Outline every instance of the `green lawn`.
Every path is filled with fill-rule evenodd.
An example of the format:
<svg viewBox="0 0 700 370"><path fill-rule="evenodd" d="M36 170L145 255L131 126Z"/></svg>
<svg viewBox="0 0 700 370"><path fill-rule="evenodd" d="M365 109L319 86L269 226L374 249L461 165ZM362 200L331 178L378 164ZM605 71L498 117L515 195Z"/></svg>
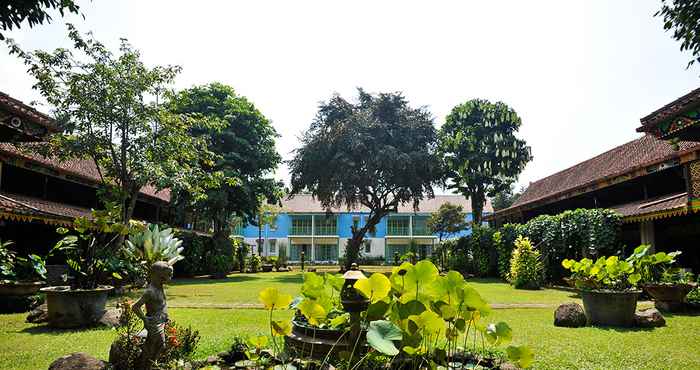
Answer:
<svg viewBox="0 0 700 370"><path fill-rule="evenodd" d="M624 330L605 328L584 328L574 329L553 327L553 307L559 303L578 299L571 292L550 289L535 291L514 290L508 285L495 280L473 279L469 281L489 302L509 304L544 304L548 308L518 308L496 309L486 321L507 321L514 330L515 344L527 344L536 351L535 369L700 369L700 316L667 315L667 327L648 330ZM196 356L203 357L227 349L235 335L267 334L267 313L259 309L235 309L209 308L212 304L221 306L245 303L257 303L258 292L265 287L275 287L290 294L298 293L301 275L298 271L289 273L235 274L223 280L196 279L176 280L168 289L167 294L172 306L197 306L201 308L171 308L171 317L179 323L197 328L202 336ZM107 329L75 331L53 331L45 327L24 323L25 314L0 315L0 370L27 370L46 369L51 361L66 353L84 351L105 359L116 331ZM278 318L291 318L291 311L275 312Z"/></svg>

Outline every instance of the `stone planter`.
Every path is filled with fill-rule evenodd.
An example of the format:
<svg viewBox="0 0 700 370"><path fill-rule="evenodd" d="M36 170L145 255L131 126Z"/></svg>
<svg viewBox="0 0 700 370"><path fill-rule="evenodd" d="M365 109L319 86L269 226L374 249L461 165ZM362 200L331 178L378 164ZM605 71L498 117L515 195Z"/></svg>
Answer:
<svg viewBox="0 0 700 370"><path fill-rule="evenodd" d="M663 311L671 311L669 312L683 310L687 294L698 285L694 283L665 284L660 283L658 284L647 284L643 285L643 288L646 293L654 299L656 308Z"/></svg>
<svg viewBox="0 0 700 370"><path fill-rule="evenodd" d="M263 272L271 272L273 269L274 265L270 264L263 264L261 267Z"/></svg>
<svg viewBox="0 0 700 370"><path fill-rule="evenodd" d="M612 326L622 326L624 327L633 326L635 322L634 317L638 297L641 291L605 291L595 290L589 291L581 290L580 294L582 298L585 312L589 323L593 325Z"/></svg>
<svg viewBox="0 0 700 370"><path fill-rule="evenodd" d="M292 333L285 337L285 346L296 354L295 355L303 358L308 357L321 361L325 359L327 354L332 350L331 357L335 356L344 351L351 352L354 343L349 343L348 339L350 335L349 330L327 329L314 328L305 323L296 320L292 320ZM366 330L362 330L361 337L359 343L365 343ZM367 351L366 346L362 346L366 348L356 348L355 353L364 353Z"/></svg>
<svg viewBox="0 0 700 370"><path fill-rule="evenodd" d="M46 284L42 281L31 281L29 282L15 281L10 282L0 283L0 296L21 296L34 295Z"/></svg>
<svg viewBox="0 0 700 370"><path fill-rule="evenodd" d="M68 286L53 286L40 289L40 291L46 295L46 300L48 311L48 320L50 326L60 328L72 328L89 326L96 324L106 311L105 308L109 292L114 288L111 286L101 286L96 289L85 290L83 289L72 289Z"/></svg>

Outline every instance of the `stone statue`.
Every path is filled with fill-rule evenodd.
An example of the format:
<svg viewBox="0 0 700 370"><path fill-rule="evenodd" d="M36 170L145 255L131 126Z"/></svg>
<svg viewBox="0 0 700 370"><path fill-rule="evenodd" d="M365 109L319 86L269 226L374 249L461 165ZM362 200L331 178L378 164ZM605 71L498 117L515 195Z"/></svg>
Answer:
<svg viewBox="0 0 700 370"><path fill-rule="evenodd" d="M136 315L141 319L147 332L147 336L142 348L142 352L136 363L136 370L150 370L154 361L156 361L165 348L166 340L165 326L169 320L167 310L167 306L166 297L162 285L172 279L173 269L167 262L161 261L154 263L151 268L149 279L149 283L145 290L143 295L138 301L133 304L132 309ZM143 304L146 308L146 314L140 309Z"/></svg>

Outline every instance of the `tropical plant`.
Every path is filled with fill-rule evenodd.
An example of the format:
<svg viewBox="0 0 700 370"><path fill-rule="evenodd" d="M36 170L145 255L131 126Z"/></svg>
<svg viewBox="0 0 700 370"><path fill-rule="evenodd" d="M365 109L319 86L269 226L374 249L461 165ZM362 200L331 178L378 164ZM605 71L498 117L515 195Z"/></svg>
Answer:
<svg viewBox="0 0 700 370"><path fill-rule="evenodd" d="M508 208L514 204L524 192L526 188L521 187L519 191L515 192L514 189L514 185L511 184L507 189L497 193L491 200L491 204L494 210L497 211Z"/></svg>
<svg viewBox="0 0 700 370"><path fill-rule="evenodd" d="M446 170L445 178L448 182L448 187L470 198L472 207L473 224L481 225L486 197L493 197L498 193L508 189L532 158L530 147L525 142L515 136L521 124L521 119L513 109L501 102L494 103L481 99L474 99L453 108L441 129L439 135L439 152L444 161Z"/></svg>
<svg viewBox="0 0 700 370"><path fill-rule="evenodd" d="M185 257L182 254L184 247L182 247L182 240L176 238L171 228L166 228L161 230L159 226L155 224L150 224L145 229L130 233L129 239L125 241L128 250L144 263L147 269L156 262L161 261L167 261L171 266Z"/></svg>
<svg viewBox="0 0 700 370"><path fill-rule="evenodd" d="M462 206L453 204L448 202L449 203L443 203L436 211L431 214L427 221L427 226L430 231L438 236L438 242L442 242L443 238L451 236L467 228L466 215Z"/></svg>
<svg viewBox="0 0 700 370"><path fill-rule="evenodd" d="M248 258L246 265L248 267L249 271L255 273L259 271L262 263L261 257L259 255L251 254Z"/></svg>
<svg viewBox="0 0 700 370"><path fill-rule="evenodd" d="M351 226L352 237L348 241L345 251L345 268L349 269L352 263L357 263L363 240L367 233L373 231L382 219L389 214L397 212L400 205L411 204L415 207L421 199L435 195L433 189L439 182L441 170L435 150L436 134L432 116L425 108L413 108L400 93L382 93L374 96L360 89L357 103L348 101L337 95L321 105L316 117L302 137L302 146L294 151L293 157L289 163L292 189L290 195L309 192L327 209L346 207L350 209L360 206L366 207L369 213L364 224Z"/></svg>
<svg viewBox="0 0 700 370"><path fill-rule="evenodd" d="M17 256L16 252L10 249L9 246L15 243L12 241L2 241L0 238L0 281L4 280L13 281L26 281L40 279L46 279L45 259L35 254L31 254L26 257Z"/></svg>
<svg viewBox="0 0 700 370"><path fill-rule="evenodd" d="M566 269L571 271L571 278L577 288L585 290L600 290L621 291L634 290L641 279L641 274L635 270L633 263L621 259L617 256L611 256L609 257L601 257L594 261L588 258L584 258L579 261L568 259L562 260L562 266Z"/></svg>
<svg viewBox="0 0 700 370"><path fill-rule="evenodd" d="M520 225L516 224L505 224L499 228L497 232L494 233L493 238L493 244L497 253L498 273L501 278L508 280L508 276L510 273L510 266L513 251L515 247L515 242L519 235Z"/></svg>
<svg viewBox="0 0 700 370"><path fill-rule="evenodd" d="M288 262L287 251L287 247L286 243L284 243L280 242L278 246L278 254L277 259L275 265L276 268L286 267L286 266Z"/></svg>
<svg viewBox="0 0 700 370"><path fill-rule="evenodd" d="M687 68L700 61L700 10L700 0L661 0L662 8L654 15L663 17L665 31L673 30L673 39L681 42L680 49L689 51L693 57L688 63Z"/></svg>
<svg viewBox="0 0 700 370"><path fill-rule="evenodd" d="M669 253L661 252L653 253L651 245L641 245L634 250L634 252L625 260L634 266L635 270L640 276L640 283L644 284L651 283L668 283L687 282L689 279L688 274L675 266L676 257L682 253L679 251Z"/></svg>
<svg viewBox="0 0 700 370"><path fill-rule="evenodd" d="M529 239L519 236L515 242L515 246L510 263L509 282L517 289L538 289L541 287L543 278L543 267L539 251L535 249Z"/></svg>

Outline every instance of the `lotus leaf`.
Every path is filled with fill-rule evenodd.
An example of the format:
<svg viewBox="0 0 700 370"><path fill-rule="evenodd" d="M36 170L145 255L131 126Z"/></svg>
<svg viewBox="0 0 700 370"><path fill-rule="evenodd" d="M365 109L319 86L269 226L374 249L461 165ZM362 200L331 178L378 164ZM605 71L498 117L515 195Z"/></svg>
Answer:
<svg viewBox="0 0 700 370"><path fill-rule="evenodd" d="M381 353L391 356L396 356L399 352L393 342L395 340L401 340L403 336L402 335L401 329L389 321L383 320L369 322L370 324L366 336L368 344Z"/></svg>
<svg viewBox="0 0 700 370"><path fill-rule="evenodd" d="M292 301L291 295L285 294L280 294L276 288L266 288L260 292L259 297L260 301L264 304L265 308L270 310L277 309L286 308Z"/></svg>
<svg viewBox="0 0 700 370"><path fill-rule="evenodd" d="M391 289L391 284L389 279L384 274L378 273L374 273L367 279L363 279L355 281L354 288L356 289L364 296L369 299L370 299L371 303L375 303L387 297L388 294Z"/></svg>

